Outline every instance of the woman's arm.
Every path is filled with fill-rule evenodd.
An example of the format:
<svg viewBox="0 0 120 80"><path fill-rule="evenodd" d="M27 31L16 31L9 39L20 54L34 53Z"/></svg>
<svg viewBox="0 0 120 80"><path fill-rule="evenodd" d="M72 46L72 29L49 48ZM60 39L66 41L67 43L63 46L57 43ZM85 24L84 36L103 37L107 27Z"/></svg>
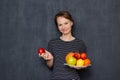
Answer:
<svg viewBox="0 0 120 80"><path fill-rule="evenodd" d="M41 56L39 53L39 56L43 58L45 61L46 59L46 62L49 68L51 68L53 65L53 60L54 60L53 56L49 51L45 50L45 54L44 52Z"/></svg>
<svg viewBox="0 0 120 80"><path fill-rule="evenodd" d="M53 66L53 59L49 60L47 60L47 64L49 68L52 68Z"/></svg>

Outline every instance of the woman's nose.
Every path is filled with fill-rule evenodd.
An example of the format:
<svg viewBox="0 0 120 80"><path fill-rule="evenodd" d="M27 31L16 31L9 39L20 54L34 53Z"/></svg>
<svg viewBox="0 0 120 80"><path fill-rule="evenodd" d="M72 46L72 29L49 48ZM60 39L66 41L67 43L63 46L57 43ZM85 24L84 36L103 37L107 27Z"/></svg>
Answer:
<svg viewBox="0 0 120 80"><path fill-rule="evenodd" d="M62 25L62 28L65 28L65 25Z"/></svg>

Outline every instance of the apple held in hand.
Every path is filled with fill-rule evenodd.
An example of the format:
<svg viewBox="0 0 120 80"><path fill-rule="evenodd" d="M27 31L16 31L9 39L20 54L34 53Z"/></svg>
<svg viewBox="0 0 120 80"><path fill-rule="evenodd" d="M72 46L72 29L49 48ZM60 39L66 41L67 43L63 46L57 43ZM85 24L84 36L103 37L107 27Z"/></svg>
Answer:
<svg viewBox="0 0 120 80"><path fill-rule="evenodd" d="M45 53L45 49L43 48L39 48L38 50L38 54L40 54L40 55L44 53Z"/></svg>

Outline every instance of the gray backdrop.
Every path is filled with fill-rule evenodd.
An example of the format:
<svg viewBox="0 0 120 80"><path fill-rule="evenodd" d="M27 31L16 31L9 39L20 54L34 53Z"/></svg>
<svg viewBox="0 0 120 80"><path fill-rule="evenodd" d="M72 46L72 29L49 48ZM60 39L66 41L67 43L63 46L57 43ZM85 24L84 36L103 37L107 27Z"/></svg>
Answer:
<svg viewBox="0 0 120 80"><path fill-rule="evenodd" d="M59 34L56 29L56 27L54 23L54 16L58 11L63 10L68 10L72 15L75 21L75 28L74 32L76 36L77 37L85 41L86 44L88 49L88 55L89 57L92 61L92 66L87 69L79 71L80 77L81 75L81 80L120 80L119 74L120 72L120 65L119 61L120 51L120 35L119 37L120 31L120 27L119 29L120 23L120 0L0 0L0 80L49 80L49 79L51 72L48 68L45 63L42 59L38 57L37 52L38 47L43 47L47 49L47 45L49 40L59 36Z"/></svg>

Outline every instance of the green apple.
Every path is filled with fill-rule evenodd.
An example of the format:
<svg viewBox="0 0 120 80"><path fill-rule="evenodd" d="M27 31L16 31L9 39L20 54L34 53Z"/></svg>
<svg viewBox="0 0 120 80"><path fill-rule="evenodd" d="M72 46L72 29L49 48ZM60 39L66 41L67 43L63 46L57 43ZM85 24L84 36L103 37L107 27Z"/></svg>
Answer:
<svg viewBox="0 0 120 80"><path fill-rule="evenodd" d="M71 66L75 66L77 61L76 58L75 58L72 56L68 58L67 63L67 64Z"/></svg>

